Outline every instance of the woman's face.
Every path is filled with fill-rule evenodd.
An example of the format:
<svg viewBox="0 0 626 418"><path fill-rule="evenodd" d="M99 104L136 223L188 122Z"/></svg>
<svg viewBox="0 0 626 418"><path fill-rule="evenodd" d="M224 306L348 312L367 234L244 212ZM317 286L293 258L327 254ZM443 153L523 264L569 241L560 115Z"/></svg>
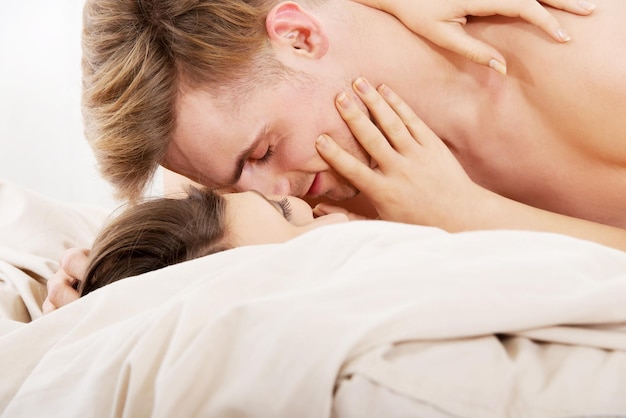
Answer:
<svg viewBox="0 0 626 418"><path fill-rule="evenodd" d="M292 196L284 197L266 197L257 191L251 191L240 193L226 194L222 195L226 200L226 228L229 240L233 246L238 246L284 242L320 226L348 221L347 215L337 213L314 218L311 207L303 200Z"/></svg>

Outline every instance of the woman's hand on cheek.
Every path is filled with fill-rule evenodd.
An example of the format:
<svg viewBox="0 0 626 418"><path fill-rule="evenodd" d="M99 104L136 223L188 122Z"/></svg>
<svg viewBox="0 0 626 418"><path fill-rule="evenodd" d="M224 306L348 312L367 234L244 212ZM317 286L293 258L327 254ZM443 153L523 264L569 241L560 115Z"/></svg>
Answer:
<svg viewBox="0 0 626 418"><path fill-rule="evenodd" d="M484 190L471 181L456 159L446 146L389 87L383 85L376 91L365 79L357 79L354 84L354 89L370 111L378 126L373 123L345 93L338 96L336 105L341 115L361 145L377 164L375 168L371 168L343 150L327 135L320 136L316 144L319 153L337 172L348 180L364 194L375 207L382 219L386 220L435 226L450 230L459 230L472 221L467 217L478 208Z"/></svg>
<svg viewBox="0 0 626 418"><path fill-rule="evenodd" d="M536 0L371 0L356 0L361 3L387 12L395 16L413 31L441 47L462 55L479 64L485 65L501 73L506 73L506 63L502 55L491 46L467 34L464 28L468 16L483 16L500 15L512 17L519 17L540 28L558 42L565 42L569 40L567 33L552 14ZM574 14L585 15L591 14L595 6L590 1L580 0L543 0L542 3Z"/></svg>

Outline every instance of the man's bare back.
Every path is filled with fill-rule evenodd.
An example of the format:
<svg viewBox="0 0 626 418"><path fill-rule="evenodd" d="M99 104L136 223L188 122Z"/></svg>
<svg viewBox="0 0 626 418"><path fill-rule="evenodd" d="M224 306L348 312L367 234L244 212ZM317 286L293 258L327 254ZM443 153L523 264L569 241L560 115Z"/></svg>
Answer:
<svg viewBox="0 0 626 418"><path fill-rule="evenodd" d="M585 20L554 10L557 17L568 29L573 39L568 45L555 44L540 31L521 21L498 17L478 19L468 23L466 30L474 36L491 44L503 53L508 62L508 73L505 77L457 57L443 53L455 67L456 75L442 81L426 94L422 90L408 97L396 87L422 118L446 143L475 182L506 197L547 210L611 225L626 228L626 192L626 171L626 80L626 30L615 16L626 16L626 3L620 0L598 1L598 8L593 17Z"/></svg>
<svg viewBox="0 0 626 418"><path fill-rule="evenodd" d="M626 228L626 194L619 191L626 190L626 123L623 118L626 113L626 46L626 31L614 16L626 16L626 3L619 1L604 1L592 19L571 20L561 12L557 17L567 24L574 39L569 45L555 45L526 25L499 25L488 29L480 22L470 29L479 37L480 32L502 51L513 51L505 56L510 64L508 77L493 81L490 87L493 103L482 102L480 128L471 134L472 156L464 155L460 158L467 170L478 182L507 197L549 210ZM497 22L505 19L489 19Z"/></svg>

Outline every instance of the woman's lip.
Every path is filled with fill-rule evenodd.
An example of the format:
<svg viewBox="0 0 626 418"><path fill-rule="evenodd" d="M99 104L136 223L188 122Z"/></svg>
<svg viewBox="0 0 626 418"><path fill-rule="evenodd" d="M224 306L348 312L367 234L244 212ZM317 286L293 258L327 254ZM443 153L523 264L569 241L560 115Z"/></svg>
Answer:
<svg viewBox="0 0 626 418"><path fill-rule="evenodd" d="M321 187L320 176L318 172L315 176L311 185L305 196L310 197L317 197L321 191Z"/></svg>

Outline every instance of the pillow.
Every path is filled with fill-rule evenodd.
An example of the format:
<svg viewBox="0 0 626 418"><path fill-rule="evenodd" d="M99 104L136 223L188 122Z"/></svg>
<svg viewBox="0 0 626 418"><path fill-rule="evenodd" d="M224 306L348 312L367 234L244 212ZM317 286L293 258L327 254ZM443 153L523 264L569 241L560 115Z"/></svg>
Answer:
<svg viewBox="0 0 626 418"><path fill-rule="evenodd" d="M0 317L25 322L32 320L41 315L41 304L46 296L46 281L58 268L58 262L65 250L74 247L89 248L96 234L110 212L108 209L61 202L34 192L5 180L0 180Z"/></svg>

